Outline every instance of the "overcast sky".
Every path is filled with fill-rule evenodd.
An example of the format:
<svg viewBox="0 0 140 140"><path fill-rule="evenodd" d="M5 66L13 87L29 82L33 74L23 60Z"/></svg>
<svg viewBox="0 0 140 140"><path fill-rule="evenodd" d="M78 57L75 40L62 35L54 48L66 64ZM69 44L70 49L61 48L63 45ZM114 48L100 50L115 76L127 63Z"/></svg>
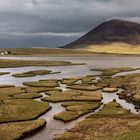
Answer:
<svg viewBox="0 0 140 140"><path fill-rule="evenodd" d="M119 18L133 21L140 22L140 0L0 0L0 47L56 47L61 46L70 42L78 38L99 24L107 20L114 18Z"/></svg>

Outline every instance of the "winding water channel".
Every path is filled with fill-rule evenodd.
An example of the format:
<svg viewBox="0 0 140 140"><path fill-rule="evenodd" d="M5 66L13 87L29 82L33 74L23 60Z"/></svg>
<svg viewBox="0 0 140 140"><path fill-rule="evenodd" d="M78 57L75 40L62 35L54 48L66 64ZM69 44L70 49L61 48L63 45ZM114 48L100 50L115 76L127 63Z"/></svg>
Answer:
<svg viewBox="0 0 140 140"><path fill-rule="evenodd" d="M101 72L94 71L90 71L91 68L100 68L127 67L131 67L135 68L140 67L140 65L139 61L140 57L85 57L87 58L81 57L51 57L8 57L8 59L22 59L27 60L31 59L36 60L34 59L41 60L66 60L77 63L87 63L86 65L70 66L65 66L45 67L30 67L10 68L4 68L0 69L0 72L10 72L10 74L0 76L0 83L5 84L12 84L18 86L22 86L23 82L40 80L47 79L58 79L75 77L95 74L99 74ZM65 109L61 106L61 103L50 104L53 108L48 112L40 117L41 118L45 119L47 122L47 124L45 128L31 137L25 138L27 140L53 140L54 135L57 134L62 133L65 131L70 129L79 122L83 120L89 115L97 112L106 104L114 99L120 104L123 108L128 109L133 113L136 114L140 114L135 109L133 104L128 103L124 100L120 100L118 97L117 93L122 91L122 89L119 89L119 91L115 93L104 93L100 91L103 97L102 101L103 105L99 108L93 112L83 116L76 120L68 123L64 123L60 121L53 119L53 117L56 113L61 112ZM11 76L12 74L34 70L40 70L43 69L51 70L54 72L61 72L61 73L46 75L38 76L27 78L16 78ZM140 73L140 70L136 71L126 72L119 73L113 76L115 76L124 75L132 73ZM60 84L60 88L63 90L67 90L66 85L62 84ZM44 94L46 93L40 93L44 96L48 96ZM5 59L7 58L2 58ZM39 100L41 99L36 99Z"/></svg>

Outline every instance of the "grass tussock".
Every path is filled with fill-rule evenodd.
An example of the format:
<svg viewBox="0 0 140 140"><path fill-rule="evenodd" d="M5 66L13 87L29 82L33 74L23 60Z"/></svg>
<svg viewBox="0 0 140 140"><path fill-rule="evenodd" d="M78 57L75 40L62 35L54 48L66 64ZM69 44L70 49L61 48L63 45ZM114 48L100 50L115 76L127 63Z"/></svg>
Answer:
<svg viewBox="0 0 140 140"><path fill-rule="evenodd" d="M77 85L73 85L68 87L68 88L76 90L83 90L90 91L94 91L102 89L103 88L95 86L91 85L88 84L88 85L83 84L85 85L80 84L82 85L79 84Z"/></svg>
<svg viewBox="0 0 140 140"><path fill-rule="evenodd" d="M93 111L100 107L101 103L102 102L79 102L73 101L71 102L67 102L62 104L62 106L66 107L66 111L61 112L55 115L54 118L65 122L68 122L76 119L83 115L84 115Z"/></svg>
<svg viewBox="0 0 140 140"><path fill-rule="evenodd" d="M18 122L10 123L0 124L0 139L3 140L12 140L21 139L28 134L32 133L41 128L46 124L45 120L41 119L37 119L39 120L26 121L22 122Z"/></svg>
<svg viewBox="0 0 140 140"><path fill-rule="evenodd" d="M27 77L33 77L39 75L53 74L56 74L56 72L53 73L52 71L44 70L38 70L34 71L30 71L22 73L18 73L11 75L18 78ZM57 73L58 73L58 72L57 71Z"/></svg>
<svg viewBox="0 0 140 140"><path fill-rule="evenodd" d="M48 92L46 93L50 96L42 98L42 101L54 102L58 102L71 101L100 101L102 100L102 96L101 93L100 93L96 91L90 91L74 90L67 90L69 91L60 92L56 91Z"/></svg>
<svg viewBox="0 0 140 140"><path fill-rule="evenodd" d="M10 72L0 72L0 75L3 75L10 74Z"/></svg>
<svg viewBox="0 0 140 140"><path fill-rule="evenodd" d="M54 88L55 87L59 87L59 86L58 82L54 81L47 81L43 80L45 81L38 81L28 82L24 82L23 84L30 87L49 87Z"/></svg>
<svg viewBox="0 0 140 140"><path fill-rule="evenodd" d="M139 70L140 68L134 68L125 67L121 68L112 68L98 69L90 69L96 71L100 71L103 72L99 75L102 76L112 76L118 73L122 72L126 72L130 71Z"/></svg>
<svg viewBox="0 0 140 140"><path fill-rule="evenodd" d="M22 94L14 95L13 98L18 99L32 99L41 98L43 96L41 94L37 93L26 93Z"/></svg>
<svg viewBox="0 0 140 140"><path fill-rule="evenodd" d="M0 100L8 99L12 99L14 95L16 95L24 93L24 92L21 87L11 87L13 86L9 87L10 86L6 87L8 86L2 86L0 89Z"/></svg>
<svg viewBox="0 0 140 140"><path fill-rule="evenodd" d="M42 114L46 112L51 108L48 103L45 103L29 99L28 100L26 99L14 99L12 100L4 100L3 104L0 105L0 123L10 122L23 121L35 119L41 115Z"/></svg>
<svg viewBox="0 0 140 140"><path fill-rule="evenodd" d="M50 87L24 87L23 90L24 88L25 92L32 93L38 93L52 91L61 91L61 89L54 88Z"/></svg>
<svg viewBox="0 0 140 140"><path fill-rule="evenodd" d="M105 105L103 109L96 114L90 116L83 121L77 124L75 127L68 131L61 134L56 135L55 140L72 140L70 139L79 140L102 140L106 139L107 140L126 140L124 139L133 140L131 139L139 140L140 130L140 120L138 115L134 115L129 112L128 110L122 109L118 103L112 102L110 103Z"/></svg>

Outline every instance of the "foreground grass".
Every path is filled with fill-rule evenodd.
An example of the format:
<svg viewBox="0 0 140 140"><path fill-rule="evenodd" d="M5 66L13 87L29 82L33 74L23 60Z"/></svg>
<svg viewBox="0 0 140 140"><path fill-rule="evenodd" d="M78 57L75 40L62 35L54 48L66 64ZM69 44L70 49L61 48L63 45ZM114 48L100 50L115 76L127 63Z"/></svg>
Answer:
<svg viewBox="0 0 140 140"><path fill-rule="evenodd" d="M101 106L101 102L79 102L73 101L71 102L67 102L62 104L62 106L66 107L66 111L64 111L55 115L54 118L62 121L67 122L74 120L80 117L81 116L91 112L95 110Z"/></svg>
<svg viewBox="0 0 140 140"><path fill-rule="evenodd" d="M0 92L0 100L10 99L14 98L12 96L25 93L22 89L21 87L15 87L11 85L12 86L8 85L1 85Z"/></svg>
<svg viewBox="0 0 140 140"><path fill-rule="evenodd" d="M13 122L19 121L23 121L35 119L41 115L46 112L51 108L48 103L45 103L29 99L13 99L11 100L4 100L3 104L0 105L0 123Z"/></svg>
<svg viewBox="0 0 140 140"><path fill-rule="evenodd" d="M45 120L41 119L39 121L39 119L37 120L30 121L18 122L10 123L0 124L0 139L3 140L12 140L21 139L28 134L32 133L41 128L45 125L46 121L45 123Z"/></svg>
<svg viewBox="0 0 140 140"><path fill-rule="evenodd" d="M104 106L104 108L96 114L92 115L91 115L88 117L83 121L76 125L75 127L68 131L58 135L55 138L55 140L99 140L126 140L124 139L131 140L139 140L140 136L140 118L138 115L134 115L129 112L128 110L122 109L118 103L112 102Z"/></svg>

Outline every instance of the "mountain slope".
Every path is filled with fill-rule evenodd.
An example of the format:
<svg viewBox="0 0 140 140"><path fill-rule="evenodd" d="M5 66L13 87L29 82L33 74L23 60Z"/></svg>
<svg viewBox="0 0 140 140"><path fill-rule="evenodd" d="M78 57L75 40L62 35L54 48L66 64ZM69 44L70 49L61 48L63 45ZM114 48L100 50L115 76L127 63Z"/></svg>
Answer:
<svg viewBox="0 0 140 140"><path fill-rule="evenodd" d="M129 50L132 46L136 45L137 48L136 51L140 51L140 24L122 20L111 20L101 24L83 36L77 40L63 47L64 48L82 49L95 51L95 53L97 49L99 49L101 50L97 52L105 52L106 50L109 46L108 45L106 49L102 47L110 44L110 47L115 45L116 46L123 47L127 47L128 44L129 46ZM102 48L105 51L101 51ZM109 48L112 49L113 51L113 48Z"/></svg>

